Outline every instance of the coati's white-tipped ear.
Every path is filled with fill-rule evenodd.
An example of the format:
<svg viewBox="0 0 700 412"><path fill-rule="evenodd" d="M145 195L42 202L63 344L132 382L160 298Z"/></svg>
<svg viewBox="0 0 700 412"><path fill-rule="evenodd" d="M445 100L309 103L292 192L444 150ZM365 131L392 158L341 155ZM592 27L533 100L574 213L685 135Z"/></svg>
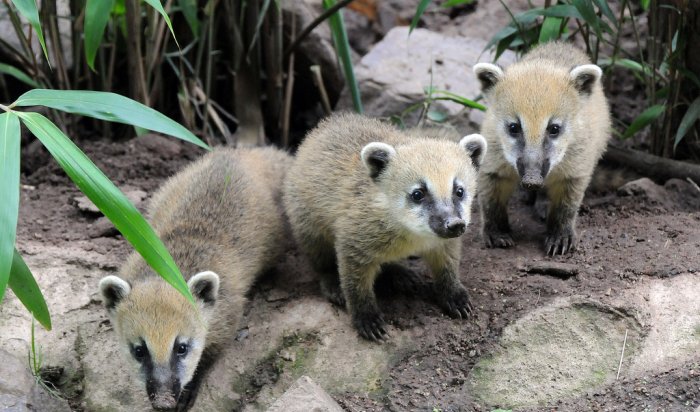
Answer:
<svg viewBox="0 0 700 412"><path fill-rule="evenodd" d="M379 142L372 142L363 147L361 154L361 158L363 163L370 173L371 179L376 179L385 168L392 157L396 154L396 150L390 145Z"/></svg>
<svg viewBox="0 0 700 412"><path fill-rule="evenodd" d="M482 162L486 153L487 147L487 143L484 137L480 134L471 134L462 138L459 143L460 147L465 150L472 160L472 163L477 170Z"/></svg>
<svg viewBox="0 0 700 412"><path fill-rule="evenodd" d="M488 93L503 77L504 74L502 69L498 66L490 63L479 63L473 66L473 71L477 77L481 84L481 89L484 94Z"/></svg>
<svg viewBox="0 0 700 412"><path fill-rule="evenodd" d="M188 286L194 298L201 301L206 304L214 304L218 296L220 280L218 275L214 272L210 271L204 271L193 276L188 282Z"/></svg>
<svg viewBox="0 0 700 412"><path fill-rule="evenodd" d="M593 87L602 76L602 72L601 68L593 64L584 64L586 65L575 66L570 72L570 77L575 87L579 92L579 93L588 95L591 94Z"/></svg>
<svg viewBox="0 0 700 412"><path fill-rule="evenodd" d="M122 299L124 299L131 292L131 287L128 282L116 276L111 275L103 278L99 283L99 289L103 298L103 302L108 311L112 311Z"/></svg>

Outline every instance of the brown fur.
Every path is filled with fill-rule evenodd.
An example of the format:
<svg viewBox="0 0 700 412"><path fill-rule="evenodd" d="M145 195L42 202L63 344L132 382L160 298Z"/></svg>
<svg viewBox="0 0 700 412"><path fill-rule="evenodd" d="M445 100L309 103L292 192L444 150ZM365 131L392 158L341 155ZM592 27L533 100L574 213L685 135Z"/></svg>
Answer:
<svg viewBox="0 0 700 412"><path fill-rule="evenodd" d="M596 73L588 58L582 51L566 43L554 42L539 46L502 72L491 65L476 65L475 69L489 106L481 131L490 146L479 176L479 193L483 225L483 238L488 247L509 247L513 245L506 211L508 200L519 182L528 187L535 188L544 187L550 200L547 222L547 238L544 246L548 253L565 253L574 248L576 240L575 223L577 213L595 166L605 149L610 135L609 111L600 79L588 74L576 76L577 68L586 69L586 73ZM532 177L530 170L523 172L529 164L549 166L551 161L551 166L543 176ZM523 126L519 139L508 134L507 125L516 121ZM554 138L548 136L551 123L562 124L562 133Z"/></svg>
<svg viewBox="0 0 700 412"><path fill-rule="evenodd" d="M201 271L214 271L219 277L218 296L213 304L199 300L196 308L151 269L139 254L133 253L121 268L120 277L130 285L130 293L113 301L104 289L105 304L115 304L108 312L119 338L127 347L142 340L147 345L153 365L167 365L172 356L174 339L182 336L205 342L188 355L185 376L192 377L204 347L208 356L214 355L232 339L244 309L245 295L258 275L274 264L280 250L284 231L279 190L292 159L285 153L272 148L251 149L218 149L192 164L166 182L154 196L149 206L150 222L178 265L186 281Z"/></svg>
<svg viewBox="0 0 700 412"><path fill-rule="evenodd" d="M457 238L440 238L428 229L420 214L406 204L412 186L422 179L431 182L431 191L436 199L451 199L455 177L461 180L468 196L458 207L464 210L464 219L468 224L471 200L476 190L476 170L473 162L478 163L486 145L472 155L457 143L442 138L416 137L417 132L404 133L387 124L358 115L342 114L327 119L308 135L298 150L297 159L288 174L284 192L284 204L297 242L309 257L314 268L320 274L324 291L333 302L347 307L360 334L369 339L382 339L387 331L377 305L373 287L381 266L412 255L421 255L426 259L434 275L439 302L452 316L466 316L470 308L466 291L458 279L461 240ZM361 153L372 142L382 142L395 148L395 153L377 176L372 177L371 172L361 158Z"/></svg>

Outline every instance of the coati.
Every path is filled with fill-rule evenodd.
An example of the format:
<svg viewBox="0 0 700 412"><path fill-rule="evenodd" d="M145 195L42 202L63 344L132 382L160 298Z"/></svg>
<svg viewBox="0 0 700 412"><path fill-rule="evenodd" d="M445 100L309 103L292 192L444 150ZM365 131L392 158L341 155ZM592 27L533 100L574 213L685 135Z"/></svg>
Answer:
<svg viewBox="0 0 700 412"><path fill-rule="evenodd" d="M445 139L412 136L374 119L352 114L339 114L326 119L310 132L298 149L295 162L288 172L283 195L285 209L298 245L308 256L314 269L319 273L323 292L333 302L348 309L354 326L362 337L372 340L384 339L387 334L386 325L378 308L373 287L378 273L386 265L411 255L423 256L433 273L437 302L452 317L466 317L472 310L467 292L458 277L461 249L461 238L470 220L471 203L476 192L477 168L486 151L486 141L479 135L467 136L456 142Z"/></svg>
<svg viewBox="0 0 700 412"><path fill-rule="evenodd" d="M210 360L232 339L244 309L245 295L258 275L272 265L281 247L284 228L280 188L292 158L285 153L272 148L216 149L168 180L154 196L149 206L150 222L178 265L196 302L195 307L151 269L140 255L134 252L120 269L120 276L107 276L100 281L99 289L113 326L132 362L142 373L153 409L165 410L183 406L193 401L192 395L196 390L200 358Z"/></svg>
<svg viewBox="0 0 700 412"><path fill-rule="evenodd" d="M591 62L584 53L573 46L562 42L550 42L537 47L504 71L496 65L485 63L475 64L474 70L489 105L481 130L490 147L479 174L478 186L483 238L487 247L510 247L514 245L507 215L507 203L518 183L530 190L546 189L550 204L547 215L545 249L547 254L566 253L575 248L576 242L575 224L578 210L595 166L607 146L611 128L608 106L601 83L602 70Z"/></svg>

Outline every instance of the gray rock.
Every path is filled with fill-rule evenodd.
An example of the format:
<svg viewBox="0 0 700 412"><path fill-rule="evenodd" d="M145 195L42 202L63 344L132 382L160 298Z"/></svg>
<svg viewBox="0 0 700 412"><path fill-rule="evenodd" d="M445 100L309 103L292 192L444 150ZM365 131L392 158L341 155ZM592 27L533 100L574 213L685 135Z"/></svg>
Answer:
<svg viewBox="0 0 700 412"><path fill-rule="evenodd" d="M301 376L266 412L342 412L343 410L320 386L307 376Z"/></svg>
<svg viewBox="0 0 700 412"><path fill-rule="evenodd" d="M77 208L81 211L85 213L94 214L101 214L101 212L93 202L86 196L82 195L83 196L77 196L73 198ZM123 188L122 190L125 196L138 208L140 207L143 201L148 195L145 191L138 189L131 189Z"/></svg>
<svg viewBox="0 0 700 412"><path fill-rule="evenodd" d="M449 91L470 99L475 99L480 93L480 84L470 69L476 62L489 60L489 53L482 53L487 41L462 37L449 37L423 29L416 29L409 36L407 27L395 27L366 55L360 61L355 70L366 114L375 117L388 117L401 114L408 107L427 98L425 91L431 85L437 89ZM470 110L471 119L465 114L463 105L448 101L434 101L432 108L448 114L448 120L464 127L468 123L480 124L482 116L477 110ZM408 126L413 125L419 114L418 109L405 119ZM500 61L506 63L514 61L514 54L505 52ZM349 99L342 98L339 109L350 109Z"/></svg>
<svg viewBox="0 0 700 412"><path fill-rule="evenodd" d="M70 411L70 408L65 400L58 398L49 394L46 389L39 385L27 367L26 362L21 360L4 350L0 349L0 363L2 366L2 372L0 375L0 410L5 411L20 412L40 410L61 412L64 411Z"/></svg>
<svg viewBox="0 0 700 412"><path fill-rule="evenodd" d="M658 185L649 178L644 177L633 181L631 181L618 188L617 193L620 196L639 196L644 197L653 203L664 203L668 195L668 194L663 186Z"/></svg>
<svg viewBox="0 0 700 412"><path fill-rule="evenodd" d="M177 139L152 133L148 133L138 137L132 141L136 148L145 148L165 158L178 157L182 151L182 146Z"/></svg>
<svg viewBox="0 0 700 412"><path fill-rule="evenodd" d="M114 237L119 233L110 220L103 216L99 218L94 222L93 221L92 226L89 231L89 235L91 238L108 237Z"/></svg>

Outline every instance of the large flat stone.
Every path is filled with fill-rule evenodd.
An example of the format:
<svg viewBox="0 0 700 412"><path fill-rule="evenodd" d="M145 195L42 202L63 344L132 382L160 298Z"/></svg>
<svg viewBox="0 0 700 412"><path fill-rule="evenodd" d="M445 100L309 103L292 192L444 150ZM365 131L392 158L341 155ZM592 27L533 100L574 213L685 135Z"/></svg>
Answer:
<svg viewBox="0 0 700 412"><path fill-rule="evenodd" d="M557 399L574 396L616 379L623 343L627 334L625 348L626 360L623 364L627 366L641 345L642 334L640 326L635 319L605 305L591 301L576 299L562 299L549 306L534 311L505 328L500 341L499 350L479 360L473 369L470 384L473 395L488 405L505 408L549 403Z"/></svg>
<svg viewBox="0 0 700 412"><path fill-rule="evenodd" d="M435 89L446 90L473 100L480 94L480 85L472 71L472 66L478 62L491 60L490 54L484 52L487 41L479 39L456 36L450 37L424 29L415 29L409 36L408 27L395 27L362 58L355 68L365 110L368 115L375 117L388 117L399 114L410 106L427 98L425 90L432 85ZM435 101L432 106L453 117L462 113L464 109L462 105L448 101ZM514 60L514 55L508 51L499 60L506 65ZM461 119L450 119L459 123L466 122L467 116L462 114ZM473 110L475 122L480 122L481 115ZM343 100L343 108L347 104L347 100ZM417 117L418 112L414 112L412 117Z"/></svg>

